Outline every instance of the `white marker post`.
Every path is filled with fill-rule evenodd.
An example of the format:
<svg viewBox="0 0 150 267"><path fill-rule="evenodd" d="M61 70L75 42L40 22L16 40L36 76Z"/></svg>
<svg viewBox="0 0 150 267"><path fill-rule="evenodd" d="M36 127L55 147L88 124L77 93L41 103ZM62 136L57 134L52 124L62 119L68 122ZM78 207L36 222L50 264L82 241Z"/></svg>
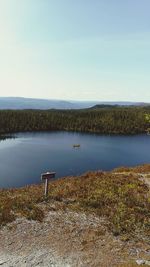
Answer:
<svg viewBox="0 0 150 267"><path fill-rule="evenodd" d="M45 181L45 187L44 196L47 197L48 195L48 186L49 180L55 178L55 176L56 172L49 172L41 174L41 180L44 181Z"/></svg>

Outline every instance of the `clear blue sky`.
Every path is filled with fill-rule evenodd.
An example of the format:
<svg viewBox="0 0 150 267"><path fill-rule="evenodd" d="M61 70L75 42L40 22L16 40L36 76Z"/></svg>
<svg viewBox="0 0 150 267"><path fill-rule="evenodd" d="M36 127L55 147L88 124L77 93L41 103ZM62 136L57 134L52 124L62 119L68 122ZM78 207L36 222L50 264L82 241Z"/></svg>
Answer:
<svg viewBox="0 0 150 267"><path fill-rule="evenodd" d="M92 100L120 100L143 101L150 102L150 0L39 0L0 0L0 96L18 96L57 99Z"/></svg>

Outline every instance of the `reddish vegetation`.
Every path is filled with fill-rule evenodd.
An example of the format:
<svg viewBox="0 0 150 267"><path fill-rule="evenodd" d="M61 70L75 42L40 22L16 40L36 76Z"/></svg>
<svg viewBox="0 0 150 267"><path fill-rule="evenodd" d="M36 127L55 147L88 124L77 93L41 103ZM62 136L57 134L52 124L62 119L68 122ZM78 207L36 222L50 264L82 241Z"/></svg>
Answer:
<svg viewBox="0 0 150 267"><path fill-rule="evenodd" d="M139 179L139 173L146 173L150 172L150 163L149 165L145 165L134 168L121 168L117 169L112 172L90 172L78 177L71 177L60 179L51 183L47 202L51 202L51 200L62 203L61 207L66 208L65 207L76 210L82 210L88 212L93 212L102 217L105 217L108 222L108 228L116 235L123 234L137 235L137 230L141 234L145 233L148 238L149 232L150 218L149 209L150 211L149 190L146 184ZM13 220L19 216L24 216L29 219L42 220L44 213L37 204L44 202L43 193L43 185L34 185L18 189L2 190L0 192L0 224L3 225Z"/></svg>
<svg viewBox="0 0 150 267"><path fill-rule="evenodd" d="M121 167L116 169L115 168L113 172L125 172L140 173L150 173L150 164L146 164L142 165L134 167L129 167L131 168L127 167Z"/></svg>
<svg viewBox="0 0 150 267"><path fill-rule="evenodd" d="M34 257L33 259L36 263L37 258L49 263L52 247L62 259L68 259L68 254L73 265L78 267L77 260L79 256L81 262L87 262L87 266L105 266L134 267L138 266L134 261L140 257L148 260L146 251L149 251L150 229L150 190L149 186L150 174L150 164L131 168L122 168L116 169L111 172L89 172L79 177L70 177L64 178L51 182L49 186L49 194L47 199L43 198L44 189L44 185L33 185L18 189L0 190L0 225L3 226L10 222L15 221L0 229L1 234L0 251L3 257L8 261L8 255L11 251L14 258L10 257L9 262L11 267L19 258L18 246L25 256L25 260L29 263L31 255L31 246ZM42 248L45 249L44 256L39 254ZM126 262L127 264L117 265L120 263ZM78 255L72 258L73 254ZM33 220L40 221L35 223ZM30 247L30 251L26 250ZM21 264L16 266L22 266Z"/></svg>

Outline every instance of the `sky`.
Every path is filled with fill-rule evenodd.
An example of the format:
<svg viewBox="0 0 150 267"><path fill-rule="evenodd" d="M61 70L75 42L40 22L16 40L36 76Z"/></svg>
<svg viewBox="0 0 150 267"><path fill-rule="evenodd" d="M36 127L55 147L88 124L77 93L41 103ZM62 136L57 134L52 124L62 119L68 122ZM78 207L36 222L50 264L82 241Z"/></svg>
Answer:
<svg viewBox="0 0 150 267"><path fill-rule="evenodd" d="M131 101L150 102L150 0L127 0L123 1L117 0L9 0L0 0L0 96L16 96L51 99L82 100L117 101Z"/></svg>

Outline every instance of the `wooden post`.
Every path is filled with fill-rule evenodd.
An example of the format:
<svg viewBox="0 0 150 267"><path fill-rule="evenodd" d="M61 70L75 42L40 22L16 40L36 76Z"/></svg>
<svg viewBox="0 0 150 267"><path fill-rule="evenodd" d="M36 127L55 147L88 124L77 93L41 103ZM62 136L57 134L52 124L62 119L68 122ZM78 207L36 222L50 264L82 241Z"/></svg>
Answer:
<svg viewBox="0 0 150 267"><path fill-rule="evenodd" d="M48 173L44 173L41 175L41 179L42 181L45 180L45 186L44 195L46 199L48 195L48 186L49 180L55 178L55 174L57 173L53 172L46 172Z"/></svg>
<svg viewBox="0 0 150 267"><path fill-rule="evenodd" d="M48 195L48 179L45 179L45 197L49 196Z"/></svg>

